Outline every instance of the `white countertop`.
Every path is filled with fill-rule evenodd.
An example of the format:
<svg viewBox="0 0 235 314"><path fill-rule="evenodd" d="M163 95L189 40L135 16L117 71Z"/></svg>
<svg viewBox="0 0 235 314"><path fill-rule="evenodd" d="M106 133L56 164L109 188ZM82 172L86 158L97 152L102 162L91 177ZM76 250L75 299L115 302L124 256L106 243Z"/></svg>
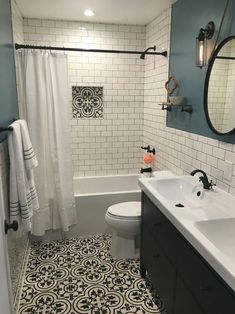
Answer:
<svg viewBox="0 0 235 314"><path fill-rule="evenodd" d="M211 190L203 190L209 198L209 202L200 207L191 208L186 205L182 208L177 207L156 191L150 183L151 180L158 180L158 178L141 178L138 180L139 185L142 190L181 233L189 242L224 280L232 289L235 293L235 253L229 256L213 244L195 225L198 221L206 221L218 219L226 219L235 218L235 197L216 187ZM198 177L184 176L185 179L194 180L198 183ZM235 252L235 237L234 240L234 245L232 251ZM162 179L160 172L159 173L159 179ZM167 177L165 173L163 177Z"/></svg>

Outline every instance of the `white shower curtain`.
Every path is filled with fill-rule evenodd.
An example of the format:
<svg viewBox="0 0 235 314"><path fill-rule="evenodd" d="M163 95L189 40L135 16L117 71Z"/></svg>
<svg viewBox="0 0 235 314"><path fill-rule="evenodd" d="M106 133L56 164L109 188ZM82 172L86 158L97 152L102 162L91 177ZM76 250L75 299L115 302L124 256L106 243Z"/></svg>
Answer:
<svg viewBox="0 0 235 314"><path fill-rule="evenodd" d="M67 56L63 54L55 54L50 52L34 51L25 50L17 53L18 70L19 74L20 111L21 117L27 121L31 138L39 163L35 173L35 180L39 198L40 209L35 211L32 220L32 233L37 236L42 236L46 230L60 228L66 232L69 226L76 223L75 203L73 189L72 158L69 128L68 82L67 67Z"/></svg>

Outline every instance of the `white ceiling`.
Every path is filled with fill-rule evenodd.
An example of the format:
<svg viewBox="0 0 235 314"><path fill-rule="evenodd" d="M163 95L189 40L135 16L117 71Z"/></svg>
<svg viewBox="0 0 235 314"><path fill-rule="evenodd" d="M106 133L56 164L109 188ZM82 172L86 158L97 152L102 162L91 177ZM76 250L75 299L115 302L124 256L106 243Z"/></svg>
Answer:
<svg viewBox="0 0 235 314"><path fill-rule="evenodd" d="M163 10L169 6L172 1L170 0L15 0L23 16L24 17L67 20L93 22L123 24L132 24L145 25L151 21ZM96 14L92 17L86 17L83 13L85 9L92 9Z"/></svg>

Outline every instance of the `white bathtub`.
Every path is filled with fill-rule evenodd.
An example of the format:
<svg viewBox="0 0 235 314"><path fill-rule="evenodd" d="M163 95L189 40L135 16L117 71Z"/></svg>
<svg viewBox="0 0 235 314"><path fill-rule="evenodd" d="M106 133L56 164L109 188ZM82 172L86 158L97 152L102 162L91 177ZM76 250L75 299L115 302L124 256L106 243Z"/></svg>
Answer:
<svg viewBox="0 0 235 314"><path fill-rule="evenodd" d="M112 205L120 202L131 201L139 201L141 194L138 185L138 179L139 175L114 175L112 176L74 177L74 189L77 213L78 217L78 224L70 229L70 236L85 235L90 235L109 232L108 228L105 222L104 218L107 208Z"/></svg>

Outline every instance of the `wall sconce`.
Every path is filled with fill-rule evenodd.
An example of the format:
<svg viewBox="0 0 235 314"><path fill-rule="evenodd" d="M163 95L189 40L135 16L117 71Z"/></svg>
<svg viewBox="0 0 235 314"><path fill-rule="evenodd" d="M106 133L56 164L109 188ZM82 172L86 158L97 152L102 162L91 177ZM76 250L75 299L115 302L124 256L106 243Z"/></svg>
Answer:
<svg viewBox="0 0 235 314"><path fill-rule="evenodd" d="M198 36L196 39L196 66L201 68L207 65L207 40L212 38L214 34L215 30L215 26L213 21L210 21L203 30L203 28L201 28Z"/></svg>

